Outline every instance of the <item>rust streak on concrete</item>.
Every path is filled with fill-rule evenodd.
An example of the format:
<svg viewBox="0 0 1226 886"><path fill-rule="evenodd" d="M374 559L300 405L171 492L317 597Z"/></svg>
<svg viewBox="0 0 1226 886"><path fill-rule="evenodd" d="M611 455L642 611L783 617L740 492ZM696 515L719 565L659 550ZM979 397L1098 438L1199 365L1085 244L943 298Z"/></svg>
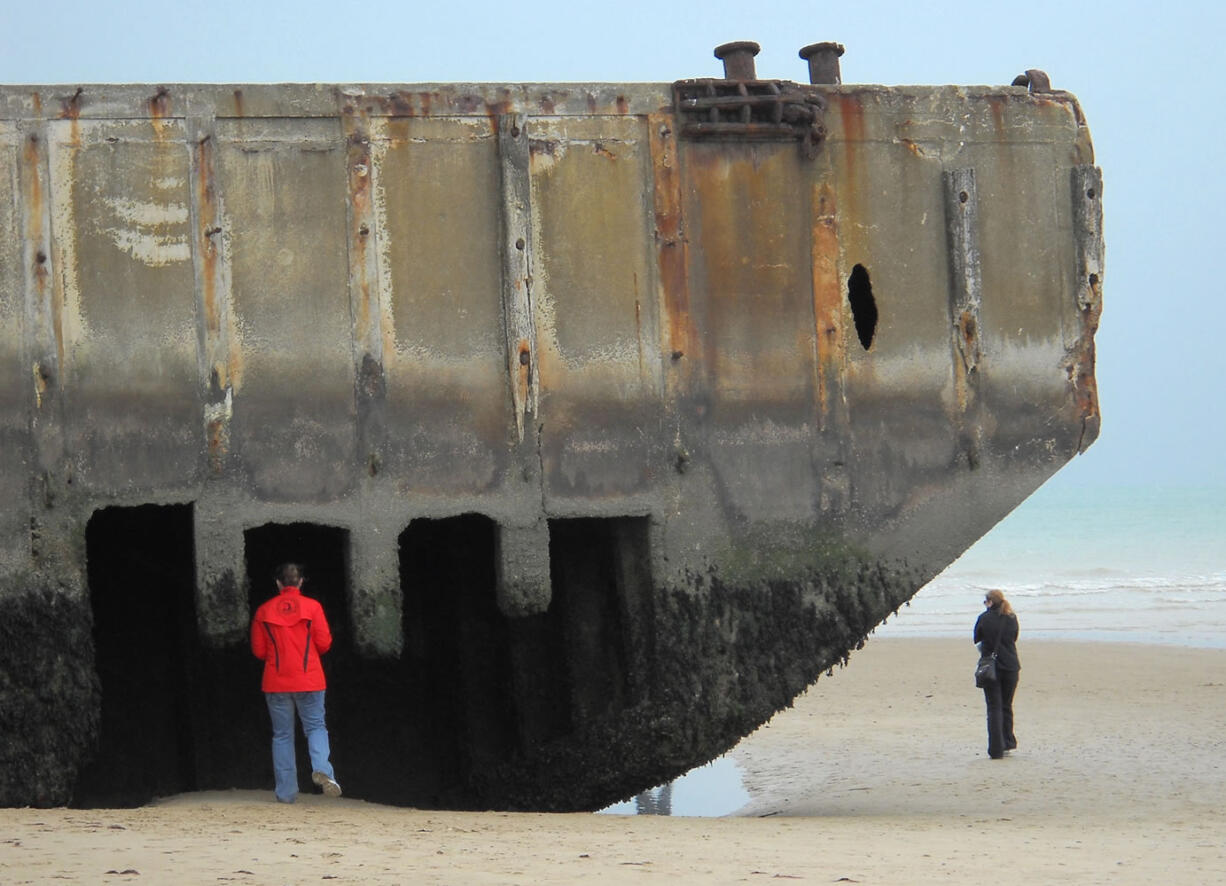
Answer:
<svg viewBox="0 0 1226 886"><path fill-rule="evenodd" d="M45 211L42 185L40 140L38 134L31 134L24 140L23 151L24 198L26 205L27 228L26 233L27 241L35 246L36 263L34 270L41 291L45 284L46 274L47 246L44 241L42 225ZM36 256L42 256L40 261Z"/></svg>
<svg viewBox="0 0 1226 886"><path fill-rule="evenodd" d="M156 93L149 99L148 104L150 115L150 121L152 125L155 137L159 142L167 138L168 130L165 122L171 115L171 98L169 89L165 87L159 87Z"/></svg>
<svg viewBox="0 0 1226 886"><path fill-rule="evenodd" d="M817 389L821 430L827 430L832 406L831 401L842 375L845 358L845 342L843 330L843 297L839 264L838 226L834 191L830 181L821 181L814 186L814 215L812 231L812 279L817 341Z"/></svg>
<svg viewBox="0 0 1226 886"><path fill-rule="evenodd" d="M80 147L81 142L79 121L81 110L81 98L84 92L83 88L78 88L72 96L65 97L61 101L61 119L70 120L70 141L74 148Z"/></svg>
<svg viewBox="0 0 1226 886"><path fill-rule="evenodd" d="M691 315L687 265L688 249L682 213L681 178L676 138L671 114L655 114L648 117L648 131L654 183L653 200L654 234L662 302L667 324L668 347L674 372L670 374L680 384L688 378L690 368L699 354L693 353L695 332Z"/></svg>
<svg viewBox="0 0 1226 886"><path fill-rule="evenodd" d="M202 280L205 329L209 338L213 338L219 333L221 326L217 303L216 280L218 256L217 238L222 232L217 223L216 195L213 177L214 159L213 139L207 136L197 143L197 195L199 210L199 228L197 234L198 248L203 267Z"/></svg>
<svg viewBox="0 0 1226 886"><path fill-rule="evenodd" d="M348 176L351 226L350 243L354 254L352 267L355 274L359 297L355 306L355 337L364 343L369 340L372 314L370 302L371 286L368 270L368 250L372 235L371 225L370 185L372 173L372 159L369 140L364 121L347 114L345 124L348 147Z"/></svg>

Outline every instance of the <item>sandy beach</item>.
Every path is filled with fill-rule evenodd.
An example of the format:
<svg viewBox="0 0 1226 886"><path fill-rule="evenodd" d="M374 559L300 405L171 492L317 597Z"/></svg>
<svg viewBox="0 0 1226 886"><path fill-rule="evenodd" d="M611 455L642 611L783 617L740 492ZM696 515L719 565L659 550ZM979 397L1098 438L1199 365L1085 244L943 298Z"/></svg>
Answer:
<svg viewBox="0 0 1226 886"><path fill-rule="evenodd" d="M734 815L723 818L432 812L304 795L294 807L275 804L270 793L233 791L183 795L133 810L0 809L0 881L7 883L87 882L206 883L570 883L586 877L612 882L740 883L781 879L823 883L1211 883L1226 880L1226 650L1072 642L1027 642L1022 638L1023 670L1016 703L1018 750L1000 762L987 759L982 696L971 684L974 650L969 641L877 638L733 751L752 800Z"/></svg>

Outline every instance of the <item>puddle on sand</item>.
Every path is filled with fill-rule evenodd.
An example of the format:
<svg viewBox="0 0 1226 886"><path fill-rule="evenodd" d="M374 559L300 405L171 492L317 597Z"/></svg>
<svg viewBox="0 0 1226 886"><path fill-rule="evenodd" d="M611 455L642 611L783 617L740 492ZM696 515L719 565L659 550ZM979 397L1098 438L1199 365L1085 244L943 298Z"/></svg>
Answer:
<svg viewBox="0 0 1226 886"><path fill-rule="evenodd" d="M599 813L621 815L671 815L693 817L717 817L730 814L745 805L750 799L743 785L742 772L732 758L725 756L692 770L671 782L641 793L634 798L602 809Z"/></svg>

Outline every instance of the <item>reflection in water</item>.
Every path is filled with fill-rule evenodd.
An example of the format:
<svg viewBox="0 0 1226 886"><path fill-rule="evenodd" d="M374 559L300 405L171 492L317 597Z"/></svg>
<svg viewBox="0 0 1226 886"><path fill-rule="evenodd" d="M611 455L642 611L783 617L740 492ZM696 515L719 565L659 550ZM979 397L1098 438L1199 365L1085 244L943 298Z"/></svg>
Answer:
<svg viewBox="0 0 1226 886"><path fill-rule="evenodd" d="M713 817L732 814L746 804L750 798L743 785L741 770L730 757L722 757L704 766L694 769L672 782L641 793L631 800L612 805L600 811L604 813L624 815L645 814L697 817Z"/></svg>
<svg viewBox="0 0 1226 886"><path fill-rule="evenodd" d="M642 792L635 797L636 815L663 815L668 816L672 814L672 793L673 785L671 782L661 786Z"/></svg>

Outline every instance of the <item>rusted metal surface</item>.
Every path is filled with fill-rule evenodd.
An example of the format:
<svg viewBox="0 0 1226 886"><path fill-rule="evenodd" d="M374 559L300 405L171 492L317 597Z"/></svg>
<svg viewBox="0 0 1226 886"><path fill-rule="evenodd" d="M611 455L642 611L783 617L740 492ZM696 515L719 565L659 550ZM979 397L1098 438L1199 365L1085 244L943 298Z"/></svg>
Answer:
<svg viewBox="0 0 1226 886"><path fill-rule="evenodd" d="M656 262L658 270L657 298L662 310L663 348L667 358L664 373L668 420L663 432L671 435L671 457L673 469L680 474L688 469L691 456L682 439L680 426L681 400L691 392L693 379L691 370L699 365L692 353L698 346L698 334L691 316L687 273L688 261L688 245L682 210L682 185L674 117L670 114L656 114L648 117L647 124L654 184L652 214L654 225L652 235L656 249Z"/></svg>
<svg viewBox="0 0 1226 886"><path fill-rule="evenodd" d="M309 526L344 540L334 579L348 663L338 679L434 705L433 685L454 686L453 733L426 734L403 711L362 727L364 744L437 761L447 785L350 757L353 784L391 802L572 808L596 806L711 758L777 710L1098 434L1093 342L1102 300L1101 177L1077 100L1033 75L1017 87L884 87L840 85L838 43L806 46L810 84L758 78L751 44L721 46L725 77L660 84L0 87L0 441L1 489L11 503L0 522L0 607L64 601L88 635L87 523L105 508L189 504L200 673L238 656L249 613L253 539L269 527ZM212 744L192 750L211 787L244 782L243 758ZM68 748L58 766L70 775L85 764ZM1 779L0 802L30 798Z"/></svg>
<svg viewBox="0 0 1226 886"><path fill-rule="evenodd" d="M757 79L754 58L760 51L760 45L752 41L734 41L717 46L714 51L714 56L724 62L725 76L728 80L748 81Z"/></svg>
<svg viewBox="0 0 1226 886"><path fill-rule="evenodd" d="M801 48L798 55L808 63L809 71L809 80L810 84L837 85L842 83L839 59L844 53L844 47L840 44L832 42L819 42Z"/></svg>
<svg viewBox="0 0 1226 886"><path fill-rule="evenodd" d="M193 229L196 240L194 252L195 285L198 296L197 310L201 319L197 325L198 377L207 380L204 414L208 470L212 477L222 476L230 446L230 425L234 376L231 345L229 273L223 254L224 233L215 185L214 134L208 122L193 132L193 164L195 183L193 194Z"/></svg>
<svg viewBox="0 0 1226 886"><path fill-rule="evenodd" d="M806 158L814 159L824 135L822 116L826 99L816 91L783 81L763 81L730 78L723 80L706 79L678 81L674 86L678 116L684 121L681 132L685 138L755 141L801 140Z"/></svg>

